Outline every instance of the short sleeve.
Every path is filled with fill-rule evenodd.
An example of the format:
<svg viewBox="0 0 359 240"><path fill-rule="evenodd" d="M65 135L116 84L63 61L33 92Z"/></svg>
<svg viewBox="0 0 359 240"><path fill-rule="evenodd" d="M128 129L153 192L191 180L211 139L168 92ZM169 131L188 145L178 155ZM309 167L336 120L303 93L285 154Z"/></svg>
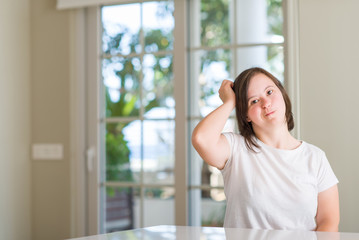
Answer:
<svg viewBox="0 0 359 240"><path fill-rule="evenodd" d="M318 177L317 175L318 183L318 192L321 192L333 186L339 182L333 171L327 158L325 154L323 152L323 155L320 162L319 161L318 172Z"/></svg>
<svg viewBox="0 0 359 240"><path fill-rule="evenodd" d="M231 165L232 156L234 151L235 141L235 137L234 133L230 132L224 132L226 133L222 133L226 138L229 144L230 148L230 152L229 157L223 169L221 170L222 172L229 168L230 163Z"/></svg>

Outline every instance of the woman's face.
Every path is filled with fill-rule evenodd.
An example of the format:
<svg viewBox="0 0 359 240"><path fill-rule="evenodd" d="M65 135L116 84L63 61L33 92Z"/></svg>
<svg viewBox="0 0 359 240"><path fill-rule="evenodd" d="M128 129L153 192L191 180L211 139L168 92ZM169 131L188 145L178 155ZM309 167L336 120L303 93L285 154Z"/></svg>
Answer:
<svg viewBox="0 0 359 240"><path fill-rule="evenodd" d="M252 123L252 126L255 131L260 129L264 130L268 130L268 128L271 128L284 125L286 126L286 119L285 114L286 108L283 96L280 90L270 78L263 74L259 73L254 76L250 81L247 94L248 98L248 109L247 120Z"/></svg>

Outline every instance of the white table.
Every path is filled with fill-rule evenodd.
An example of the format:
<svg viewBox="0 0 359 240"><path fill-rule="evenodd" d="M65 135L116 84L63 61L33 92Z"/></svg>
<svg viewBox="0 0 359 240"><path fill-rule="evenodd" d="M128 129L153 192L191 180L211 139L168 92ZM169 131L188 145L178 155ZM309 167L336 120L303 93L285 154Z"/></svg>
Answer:
<svg viewBox="0 0 359 240"><path fill-rule="evenodd" d="M164 225L162 226L157 226L118 232L73 239L71 240L141 240L169 240L173 239L178 240L218 240L222 239L231 240L359 240L359 233L346 233L342 232L336 233L323 232L303 231L271 230L242 229L236 228L201 227L177 226L172 226Z"/></svg>

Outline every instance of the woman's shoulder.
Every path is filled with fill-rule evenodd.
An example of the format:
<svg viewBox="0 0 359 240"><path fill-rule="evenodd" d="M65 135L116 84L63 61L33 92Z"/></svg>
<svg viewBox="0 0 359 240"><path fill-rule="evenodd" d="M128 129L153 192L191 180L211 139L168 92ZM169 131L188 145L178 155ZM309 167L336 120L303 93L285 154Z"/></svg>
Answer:
<svg viewBox="0 0 359 240"><path fill-rule="evenodd" d="M244 138L241 134L233 132L223 132L222 134L225 136L229 143L232 147L241 147L245 142Z"/></svg>
<svg viewBox="0 0 359 240"><path fill-rule="evenodd" d="M229 138L233 140L238 140L236 141L243 139L243 136L241 134L233 132L222 132L222 133L227 139Z"/></svg>
<svg viewBox="0 0 359 240"><path fill-rule="evenodd" d="M319 147L311 143L305 142L307 141L302 141L303 146L304 146L307 151L313 152L321 154L324 154L324 151Z"/></svg>
<svg viewBox="0 0 359 240"><path fill-rule="evenodd" d="M321 148L316 145L306 142L303 141L303 152L308 159L312 159L315 162L320 162L326 159L326 153Z"/></svg>
<svg viewBox="0 0 359 240"><path fill-rule="evenodd" d="M222 132L222 134L226 136L226 135L229 136L237 137L241 137L242 136L238 133L234 132Z"/></svg>

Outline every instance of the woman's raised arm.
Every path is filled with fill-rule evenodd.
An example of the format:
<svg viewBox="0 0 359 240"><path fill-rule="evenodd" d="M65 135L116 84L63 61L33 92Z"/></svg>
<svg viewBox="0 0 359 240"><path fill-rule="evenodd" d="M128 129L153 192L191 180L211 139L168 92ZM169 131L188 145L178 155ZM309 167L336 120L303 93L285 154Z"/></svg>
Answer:
<svg viewBox="0 0 359 240"><path fill-rule="evenodd" d="M223 169L224 166L229 157L230 153L230 149L229 144L225 136L221 134L226 122L235 106L235 95L232 89L233 85L233 82L228 80L224 80L219 90L219 96L224 103L204 118L200 122L195 128L192 134L192 143L194 147L205 162L212 166L216 167L219 169Z"/></svg>

